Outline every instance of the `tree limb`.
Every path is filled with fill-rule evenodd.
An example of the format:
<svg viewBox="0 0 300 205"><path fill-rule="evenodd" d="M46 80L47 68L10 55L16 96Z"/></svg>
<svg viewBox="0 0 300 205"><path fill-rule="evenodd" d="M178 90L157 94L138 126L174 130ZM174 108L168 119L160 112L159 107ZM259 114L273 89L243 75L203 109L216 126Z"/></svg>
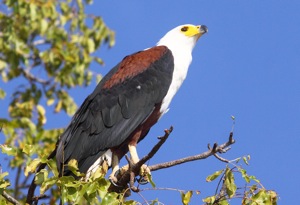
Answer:
<svg viewBox="0 0 300 205"><path fill-rule="evenodd" d="M142 165L144 164L155 155L160 148L165 142L168 138L174 127L169 128L171 129L165 130L165 134L163 137L159 137L159 141L146 156L143 157L138 163L134 164L132 162L126 155L126 158L129 166L128 170L122 173L117 176L118 181L116 185L111 184L108 191L120 192L127 189L129 184L132 191L138 192L140 190L134 186L135 177L138 176ZM219 146L216 142L212 148L208 144L208 151L204 152L200 154L179 159L154 165L148 167L150 171L154 171L162 169L167 168L192 161L205 159L211 156L214 156L221 161L227 163L229 161L217 155L217 153L224 153L230 149L230 145L234 144L236 142L233 138L233 133L231 130L228 141L220 145Z"/></svg>
<svg viewBox="0 0 300 205"><path fill-rule="evenodd" d="M4 191L3 190L2 195L8 202L10 202L15 205L21 205L21 203L20 203L14 198L6 192Z"/></svg>
<svg viewBox="0 0 300 205"><path fill-rule="evenodd" d="M210 146L208 146L209 150L203 153L196 155L183 158L167 162L154 165L148 167L151 171L155 171L161 169L167 168L192 161L205 159L213 155L220 160L224 162L228 162L228 160L222 158L217 155L217 153L223 153L227 151L230 145L234 144L235 142L233 138L233 132L230 132L229 139L228 141L218 146L216 142L213 147L214 148L210 148Z"/></svg>
<svg viewBox="0 0 300 205"><path fill-rule="evenodd" d="M31 67L33 67L37 65L38 64L34 64L30 67L29 67L26 69L19 68L23 74L23 76L29 80L31 82L35 82L39 83L43 85L47 85L50 84L51 80L46 80L39 78L35 76L31 73L30 72Z"/></svg>

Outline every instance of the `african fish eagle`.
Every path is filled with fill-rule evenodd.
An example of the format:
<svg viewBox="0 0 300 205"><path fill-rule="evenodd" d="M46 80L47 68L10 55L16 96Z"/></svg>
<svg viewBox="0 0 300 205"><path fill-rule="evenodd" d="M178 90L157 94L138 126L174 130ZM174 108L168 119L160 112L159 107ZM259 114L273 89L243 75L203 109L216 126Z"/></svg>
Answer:
<svg viewBox="0 0 300 205"><path fill-rule="evenodd" d="M133 163L137 163L139 159L136 149L137 143L143 139L147 134L152 126L167 112L172 99L186 77L189 66L192 60L192 51L197 41L202 35L208 31L207 27L203 25L197 25L185 24L177 27L168 32L165 36L160 39L156 46L135 53L127 56L108 73L99 83L95 89L85 100L73 117L69 125L60 137L57 148L56 157L58 168L60 175L70 175L71 172L67 165L71 159L77 160L79 171L85 173L89 176L93 172L106 161L108 165L113 169L109 179L116 181L115 174L119 169L119 160L129 151Z"/></svg>

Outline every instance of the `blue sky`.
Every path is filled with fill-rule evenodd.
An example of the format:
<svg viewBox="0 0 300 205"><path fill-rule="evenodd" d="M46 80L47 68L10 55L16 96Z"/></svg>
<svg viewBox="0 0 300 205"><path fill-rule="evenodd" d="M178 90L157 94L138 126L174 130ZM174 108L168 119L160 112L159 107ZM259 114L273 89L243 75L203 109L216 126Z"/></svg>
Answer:
<svg viewBox="0 0 300 205"><path fill-rule="evenodd" d="M157 141L156 137L162 134L164 129L173 124L175 130L163 147L149 163L154 164L204 152L208 143L226 141L232 125L231 114L237 118L234 133L236 141L231 150L221 157L231 159L250 154L251 156L250 164L247 168L249 174L255 175L267 189L274 189L280 196L279 204L296 204L300 180L299 174L300 170L298 147L300 143L300 9L300 1L267 0L219 1L182 1L107 1L95 1L93 5L87 8L87 12L102 16L107 25L116 32L116 45L110 49L103 47L97 53L105 62L105 67L93 66L94 71L105 74L126 55L153 46L168 30L185 23L204 24L209 28L209 32L200 39L193 53L193 60L186 80L171 104L170 110L149 133L147 138L137 147L141 156L147 153ZM209 184L205 182L205 177L217 170L224 168L224 164L214 158L205 159L152 173L157 187L169 187L188 190L200 190L202 194L193 196L191 204L202 204L201 199L214 193L217 183ZM180 204L180 196L177 192L165 191L147 191L140 193L148 200L157 198L165 204ZM66 127L70 118L65 116L58 119L49 109L47 122L49 127ZM81 104L86 96L94 89L95 83L87 88L79 88L71 92L77 103ZM132 198L143 202L143 198L135 193ZM236 202L231 204L241 204Z"/></svg>

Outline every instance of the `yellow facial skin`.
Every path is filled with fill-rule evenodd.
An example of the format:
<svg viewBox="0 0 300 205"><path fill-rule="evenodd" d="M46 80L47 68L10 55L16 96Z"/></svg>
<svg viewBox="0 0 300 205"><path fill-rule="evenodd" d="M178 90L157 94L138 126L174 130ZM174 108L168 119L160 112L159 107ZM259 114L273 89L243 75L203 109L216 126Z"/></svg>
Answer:
<svg viewBox="0 0 300 205"><path fill-rule="evenodd" d="M186 25L181 28L181 32L185 35L189 37L194 37L192 36L198 35L200 38L200 36L208 31L207 27L203 25Z"/></svg>

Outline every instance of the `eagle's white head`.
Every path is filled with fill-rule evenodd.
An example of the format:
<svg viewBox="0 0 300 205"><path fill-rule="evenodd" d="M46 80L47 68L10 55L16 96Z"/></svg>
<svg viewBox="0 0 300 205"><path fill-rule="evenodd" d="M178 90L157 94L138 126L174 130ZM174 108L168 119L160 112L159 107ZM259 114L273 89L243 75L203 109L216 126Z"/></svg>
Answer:
<svg viewBox="0 0 300 205"><path fill-rule="evenodd" d="M167 94L163 101L161 108L161 112L163 113L167 112L170 103L172 99L185 79L186 77L189 66L192 60L192 51L196 44L199 38L208 31L207 27L203 25L196 25L186 24L177 27L171 30L166 34L160 40L157 44L157 46L166 46L172 53L174 60L174 69L172 81Z"/></svg>
<svg viewBox="0 0 300 205"><path fill-rule="evenodd" d="M196 44L197 40L204 34L208 32L208 28L204 25L200 25L184 24L186 25L181 25L171 30L163 36L157 44L159 47L159 45L163 45L167 46L170 50L178 51L189 52L191 53Z"/></svg>

